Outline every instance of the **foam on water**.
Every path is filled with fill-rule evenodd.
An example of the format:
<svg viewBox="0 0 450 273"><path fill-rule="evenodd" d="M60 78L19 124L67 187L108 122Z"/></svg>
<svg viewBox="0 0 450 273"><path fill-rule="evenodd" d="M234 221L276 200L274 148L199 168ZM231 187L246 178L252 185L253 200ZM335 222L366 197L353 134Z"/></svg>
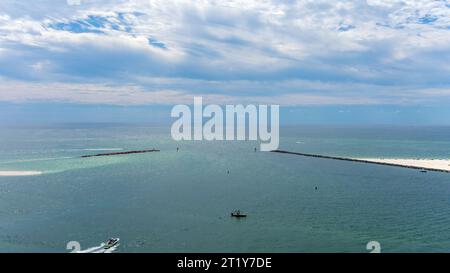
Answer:
<svg viewBox="0 0 450 273"><path fill-rule="evenodd" d="M119 245L119 244L116 245L110 248L106 249L104 249L104 243L100 244L100 245L88 248L88 249L77 251L74 253L112 253L116 251Z"/></svg>

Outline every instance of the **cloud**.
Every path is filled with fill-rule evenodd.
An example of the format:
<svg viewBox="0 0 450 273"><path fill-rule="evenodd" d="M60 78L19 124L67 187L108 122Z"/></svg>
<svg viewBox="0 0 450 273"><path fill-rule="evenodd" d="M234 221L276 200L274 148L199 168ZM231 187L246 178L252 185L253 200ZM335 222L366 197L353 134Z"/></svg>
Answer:
<svg viewBox="0 0 450 273"><path fill-rule="evenodd" d="M398 105L418 104L424 101L423 96L430 102L437 100L444 104L449 103L450 88L432 88L414 89L399 87L391 87L380 92L375 92L381 86L375 86L362 84L346 85L342 84L334 86L339 92L330 91L330 87L328 83L301 81L296 82L290 81L269 83L263 83L244 81L230 81L227 87L222 86L220 82L213 82L193 80L156 78L148 81L152 82L147 89L141 85L117 85L86 83L25 83L21 81L14 81L1 79L3 83L0 87L0 101L20 103L29 102L45 102L95 104L124 105L158 105L191 104L194 96L203 96L205 103L224 104L277 104L285 106L332 105L377 105L381 104ZM271 90L284 90L275 94L267 92ZM203 88L197 88L191 92L192 87L203 86ZM368 95L360 90L370 91Z"/></svg>
<svg viewBox="0 0 450 273"><path fill-rule="evenodd" d="M309 105L350 104L354 105L365 104L378 104L381 102L373 98L338 97L331 95L321 95L299 94L263 95L259 94L251 95L237 96L222 94L202 93L204 92L192 93L180 90L172 90L166 89L146 91L139 86L127 85L129 86L115 86L92 84L66 84L62 83L42 84L26 84L19 82L6 82L0 88L1 96L0 101L14 102L18 103L25 102L47 102L70 103L100 104L119 105L145 105L152 104L161 105L184 104L192 104L194 96L203 96L205 103L226 104L278 104L286 106Z"/></svg>
<svg viewBox="0 0 450 273"><path fill-rule="evenodd" d="M201 94L224 102L272 99L283 104L352 104L433 103L448 101L450 62L450 10L448 1L386 1L382 0L328 1L171 1L81 1L81 5L72 6L59 2L40 0L31 5L5 0L0 5L0 75L3 79L0 97L2 101L63 100L87 103L115 104L119 102L132 104L144 102L150 104L176 102L194 94ZM84 87L90 92L81 92ZM423 90L438 90L429 93Z"/></svg>

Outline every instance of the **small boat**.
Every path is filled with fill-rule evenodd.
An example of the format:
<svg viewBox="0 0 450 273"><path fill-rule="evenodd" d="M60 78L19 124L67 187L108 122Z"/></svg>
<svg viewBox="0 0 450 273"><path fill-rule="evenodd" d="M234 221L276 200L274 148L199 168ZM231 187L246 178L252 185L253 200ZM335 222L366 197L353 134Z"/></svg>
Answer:
<svg viewBox="0 0 450 273"><path fill-rule="evenodd" d="M240 210L236 210L236 211L231 212L231 217L241 218L243 217L247 217L247 215L245 214L241 214Z"/></svg>
<svg viewBox="0 0 450 273"><path fill-rule="evenodd" d="M427 170L421 170L422 173L427 173Z"/></svg>
<svg viewBox="0 0 450 273"><path fill-rule="evenodd" d="M103 247L104 249L108 249L116 245L117 245L120 240L120 238L112 238L110 239L105 243Z"/></svg>

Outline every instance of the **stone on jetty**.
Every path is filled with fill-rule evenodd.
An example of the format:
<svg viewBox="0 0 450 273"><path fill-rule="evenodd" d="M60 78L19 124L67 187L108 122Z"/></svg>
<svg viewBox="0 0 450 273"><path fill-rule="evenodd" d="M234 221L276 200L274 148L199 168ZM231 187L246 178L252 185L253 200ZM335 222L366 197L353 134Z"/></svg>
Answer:
<svg viewBox="0 0 450 273"><path fill-rule="evenodd" d="M428 171L441 172L450 173L450 170L445 169L441 168L426 167L413 165L409 164L402 164L390 162L385 162L369 160L350 158L332 156L328 156L315 154L310 154L280 150L274 150L270 152L278 153L296 155L325 159L330 159L335 160L355 162L361 163L381 165L388 166L399 167L413 169L424 171Z"/></svg>

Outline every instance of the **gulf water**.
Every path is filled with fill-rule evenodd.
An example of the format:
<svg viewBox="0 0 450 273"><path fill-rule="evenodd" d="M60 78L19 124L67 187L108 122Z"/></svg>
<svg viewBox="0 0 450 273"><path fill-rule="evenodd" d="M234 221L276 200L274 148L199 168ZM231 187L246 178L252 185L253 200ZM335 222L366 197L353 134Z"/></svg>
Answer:
<svg viewBox="0 0 450 273"><path fill-rule="evenodd" d="M450 252L450 174L429 172L424 174L416 170L254 151L259 144L253 141L191 141L175 142L170 135L170 126L95 124L73 124L69 125L2 127L0 131L0 171L39 171L42 175L28 176L0 176L0 252L68 252L65 245L70 241L79 241L83 249L95 246L111 237L121 237L121 243L116 252L368 252L365 245L370 241L379 241L382 252ZM358 157L407 158L450 158L450 128L446 127L339 126L291 126L280 128L280 149L317 154ZM149 148L160 148L161 152L104 157L80 158L81 155ZM230 218L230 212L237 208L249 216L244 219Z"/></svg>

